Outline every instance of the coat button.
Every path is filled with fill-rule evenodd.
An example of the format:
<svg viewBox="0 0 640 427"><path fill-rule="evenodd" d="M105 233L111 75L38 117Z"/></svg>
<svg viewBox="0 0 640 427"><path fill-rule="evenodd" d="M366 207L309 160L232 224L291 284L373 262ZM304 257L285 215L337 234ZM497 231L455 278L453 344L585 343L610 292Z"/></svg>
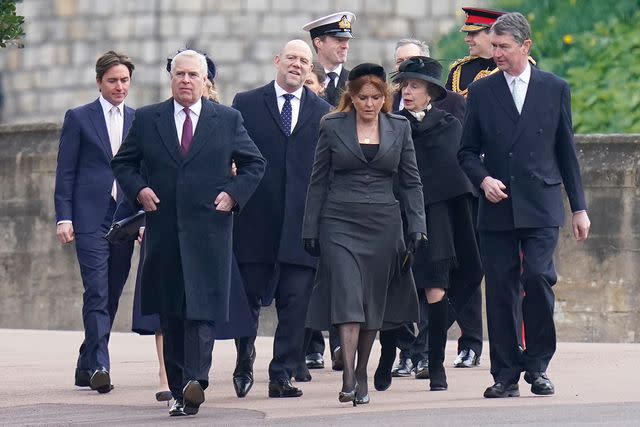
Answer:
<svg viewBox="0 0 640 427"><path fill-rule="evenodd" d="M511 157L509 158L513 157L513 153L511 152L510 152L508 153L508 157Z"/></svg>

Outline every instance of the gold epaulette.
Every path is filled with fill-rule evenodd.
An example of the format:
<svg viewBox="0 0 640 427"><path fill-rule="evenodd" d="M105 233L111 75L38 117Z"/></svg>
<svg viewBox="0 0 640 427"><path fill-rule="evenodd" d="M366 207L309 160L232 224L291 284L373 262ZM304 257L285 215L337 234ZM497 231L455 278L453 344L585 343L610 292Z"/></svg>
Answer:
<svg viewBox="0 0 640 427"><path fill-rule="evenodd" d="M469 55L457 60L452 64L450 68L453 72L451 81L452 85L452 89L451 90L462 95L466 98L467 90L461 90L460 85L460 78L462 69L462 65L472 61L478 57L474 55Z"/></svg>
<svg viewBox="0 0 640 427"><path fill-rule="evenodd" d="M477 58L477 56L473 55L468 55L470 56L466 56L457 60L453 63L451 65L449 68L450 70L457 66L471 61L472 60Z"/></svg>

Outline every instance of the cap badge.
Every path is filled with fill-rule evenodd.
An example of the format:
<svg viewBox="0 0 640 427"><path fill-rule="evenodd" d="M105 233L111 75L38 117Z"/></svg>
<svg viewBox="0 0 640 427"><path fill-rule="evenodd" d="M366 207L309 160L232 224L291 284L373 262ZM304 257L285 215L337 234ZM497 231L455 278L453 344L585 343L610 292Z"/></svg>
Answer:
<svg viewBox="0 0 640 427"><path fill-rule="evenodd" d="M341 29L351 29L351 24L346 15L343 15L341 19L338 23L338 27Z"/></svg>

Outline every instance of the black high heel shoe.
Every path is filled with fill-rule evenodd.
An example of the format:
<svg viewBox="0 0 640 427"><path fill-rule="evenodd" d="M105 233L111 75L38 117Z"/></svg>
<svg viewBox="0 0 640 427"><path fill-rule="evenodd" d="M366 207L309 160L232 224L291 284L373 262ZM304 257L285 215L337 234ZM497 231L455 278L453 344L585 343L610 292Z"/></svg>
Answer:
<svg viewBox="0 0 640 427"><path fill-rule="evenodd" d="M355 389L355 387L352 391L348 392L339 392L338 398L339 402L344 403L353 402L353 406L356 406Z"/></svg>
<svg viewBox="0 0 640 427"><path fill-rule="evenodd" d="M357 405L369 404L370 402L370 397L368 393L361 397L357 397L356 395L354 402L354 406Z"/></svg>

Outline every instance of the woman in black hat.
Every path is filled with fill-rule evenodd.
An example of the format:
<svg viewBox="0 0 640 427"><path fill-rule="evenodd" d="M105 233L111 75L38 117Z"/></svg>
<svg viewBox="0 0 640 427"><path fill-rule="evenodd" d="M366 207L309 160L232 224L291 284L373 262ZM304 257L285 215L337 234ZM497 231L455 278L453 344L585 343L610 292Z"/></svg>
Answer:
<svg viewBox="0 0 640 427"><path fill-rule="evenodd" d="M461 123L453 115L432 106L431 102L440 100L446 96L446 91L440 80L442 68L437 60L417 55L403 62L393 80L401 85L404 107L399 113L409 120L416 153L416 159L422 181L429 240L422 251L416 253L412 269L416 285L422 298L426 297L429 304L428 319L430 390L447 390L446 376L443 363L448 329L451 323L447 317L449 299L456 310L462 308L482 277L482 268L474 228L474 188L458 164L457 157L462 131Z"/></svg>
<svg viewBox="0 0 640 427"><path fill-rule="evenodd" d="M409 250L419 248L426 236L423 196L407 119L389 113L391 102L384 69L377 64L360 64L349 72L347 87L336 110L323 119L307 198L303 230L304 247L310 254L320 257L316 280L308 309L307 326L317 330L324 330L335 324L339 332L344 367L342 389L339 395L339 402L368 403L367 365L373 341L378 330L416 320L418 316L417 296L411 275L401 273L401 260L406 251L403 236L400 209L393 190L394 175L398 177L398 193L405 209Z"/></svg>

